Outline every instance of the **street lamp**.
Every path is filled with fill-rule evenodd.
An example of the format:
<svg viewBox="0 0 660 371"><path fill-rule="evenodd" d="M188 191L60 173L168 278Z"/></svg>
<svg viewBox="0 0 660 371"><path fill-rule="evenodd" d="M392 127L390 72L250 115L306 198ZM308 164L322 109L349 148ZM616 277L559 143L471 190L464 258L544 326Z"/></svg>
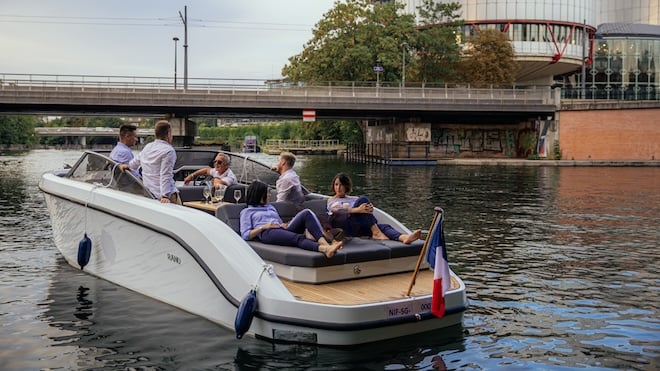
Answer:
<svg viewBox="0 0 660 371"><path fill-rule="evenodd" d="M179 39L178 37L173 37L174 45L175 45L174 50L175 51L174 56L174 88L176 91L177 85L177 43Z"/></svg>
<svg viewBox="0 0 660 371"><path fill-rule="evenodd" d="M407 49L408 45L405 41L401 44L402 48L402 87L405 88L405 56Z"/></svg>
<svg viewBox="0 0 660 371"><path fill-rule="evenodd" d="M187 25L188 27L187 20L187 6L184 6L184 11L183 15L179 10L179 14L184 26L184 46L183 44L184 50L184 91L187 91L188 85L188 42Z"/></svg>

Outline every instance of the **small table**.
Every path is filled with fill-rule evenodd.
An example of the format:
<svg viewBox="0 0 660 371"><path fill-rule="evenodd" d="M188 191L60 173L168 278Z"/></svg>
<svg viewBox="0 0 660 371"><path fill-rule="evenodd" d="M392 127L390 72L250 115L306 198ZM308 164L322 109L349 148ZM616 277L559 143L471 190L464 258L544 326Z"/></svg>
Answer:
<svg viewBox="0 0 660 371"><path fill-rule="evenodd" d="M209 203L208 203L204 201L188 201L183 203L184 206L190 207L208 212L214 215L218 207L223 204L223 202Z"/></svg>

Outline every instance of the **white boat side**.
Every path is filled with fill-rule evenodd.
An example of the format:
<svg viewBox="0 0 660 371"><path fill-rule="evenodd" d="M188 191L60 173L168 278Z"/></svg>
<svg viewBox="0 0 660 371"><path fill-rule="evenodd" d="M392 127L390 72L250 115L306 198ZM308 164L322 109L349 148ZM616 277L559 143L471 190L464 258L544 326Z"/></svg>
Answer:
<svg viewBox="0 0 660 371"><path fill-rule="evenodd" d="M92 254L83 271L195 314L232 329L240 301L257 284L258 307L248 334L269 339L329 345L350 345L371 342L433 330L462 323L463 313L467 306L464 282L452 272L453 278L460 284L446 295L446 315L439 320L429 313L431 295L357 305L334 305L298 300L275 274L262 273L267 265L238 234L216 217L194 209L172 204L162 204L156 200L48 173L42 176L39 187L44 193L51 218L55 245L70 265L77 267L78 242L86 233L92 241Z"/></svg>

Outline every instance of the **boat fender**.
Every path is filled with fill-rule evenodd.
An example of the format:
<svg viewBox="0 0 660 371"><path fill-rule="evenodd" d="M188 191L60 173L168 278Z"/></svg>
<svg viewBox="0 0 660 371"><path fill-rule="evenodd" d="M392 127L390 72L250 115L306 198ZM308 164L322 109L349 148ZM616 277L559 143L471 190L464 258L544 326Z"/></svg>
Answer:
<svg viewBox="0 0 660 371"><path fill-rule="evenodd" d="M85 232L83 239L79 243L77 261L79 265L81 270L88 264L91 254L92 242L89 238Z"/></svg>
<svg viewBox="0 0 660 371"><path fill-rule="evenodd" d="M241 339L243 336L249 329L255 313L257 305L256 289L251 289L249 293L245 296L241 302L236 314L235 323L235 330L237 339Z"/></svg>

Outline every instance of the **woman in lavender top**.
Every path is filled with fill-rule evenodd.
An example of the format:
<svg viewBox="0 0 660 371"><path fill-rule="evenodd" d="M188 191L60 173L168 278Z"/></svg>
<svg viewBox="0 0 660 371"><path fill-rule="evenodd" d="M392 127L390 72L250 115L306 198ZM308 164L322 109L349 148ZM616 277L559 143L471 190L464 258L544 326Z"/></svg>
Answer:
<svg viewBox="0 0 660 371"><path fill-rule="evenodd" d="M338 241L328 242L324 236L321 224L315 214L310 209L305 209L297 213L290 222L284 223L275 208L268 203L269 194L267 184L255 180L247 189L246 202L248 206L240 212L240 232L244 240L251 240L257 238L263 242L276 245L295 246L307 250L321 252L328 258L333 257L338 250L342 248L344 242ZM313 236L314 240L308 239L305 235L305 229Z"/></svg>
<svg viewBox="0 0 660 371"><path fill-rule="evenodd" d="M409 244L419 239L421 235L421 230L416 230L409 234L403 234L388 224L379 224L373 214L373 206L369 199L365 196L350 196L349 194L352 190L352 182L349 176L344 173L339 173L332 179L331 188L335 195L327 200L327 209L332 227L337 228L343 228L345 235L356 237L363 236L368 236L378 240L397 240L406 244Z"/></svg>

